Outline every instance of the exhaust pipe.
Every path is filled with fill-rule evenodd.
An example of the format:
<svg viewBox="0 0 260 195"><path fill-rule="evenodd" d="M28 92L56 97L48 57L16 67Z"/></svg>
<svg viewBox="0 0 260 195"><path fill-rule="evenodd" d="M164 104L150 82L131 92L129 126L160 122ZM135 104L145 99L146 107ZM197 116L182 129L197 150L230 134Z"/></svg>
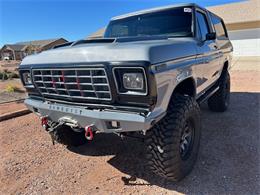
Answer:
<svg viewBox="0 0 260 195"><path fill-rule="evenodd" d="M90 141L93 140L94 136L93 131L93 127L91 124L90 126L86 126L85 129L85 138Z"/></svg>

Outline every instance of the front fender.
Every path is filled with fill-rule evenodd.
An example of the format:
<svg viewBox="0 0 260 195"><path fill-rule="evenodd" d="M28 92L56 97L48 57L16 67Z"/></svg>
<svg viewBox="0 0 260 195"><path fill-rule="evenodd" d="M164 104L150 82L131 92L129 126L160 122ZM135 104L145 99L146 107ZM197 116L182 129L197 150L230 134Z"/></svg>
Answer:
<svg viewBox="0 0 260 195"><path fill-rule="evenodd" d="M191 78L196 82L194 78L195 74L196 56L189 56L191 57L181 58L183 59L174 60L159 64L153 65L151 66L153 73L154 73L157 86L157 102L153 111L154 114L159 115L166 112L172 95L177 86L186 79Z"/></svg>

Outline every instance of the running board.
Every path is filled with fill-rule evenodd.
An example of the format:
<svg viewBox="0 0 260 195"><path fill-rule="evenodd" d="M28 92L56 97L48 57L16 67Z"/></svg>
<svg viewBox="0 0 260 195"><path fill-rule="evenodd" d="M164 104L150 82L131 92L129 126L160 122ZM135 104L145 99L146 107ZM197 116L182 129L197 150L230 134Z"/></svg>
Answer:
<svg viewBox="0 0 260 195"><path fill-rule="evenodd" d="M203 94L197 99L197 102L200 104L204 102L205 101L215 93L219 88L219 86L215 87L217 86L214 86L212 87Z"/></svg>

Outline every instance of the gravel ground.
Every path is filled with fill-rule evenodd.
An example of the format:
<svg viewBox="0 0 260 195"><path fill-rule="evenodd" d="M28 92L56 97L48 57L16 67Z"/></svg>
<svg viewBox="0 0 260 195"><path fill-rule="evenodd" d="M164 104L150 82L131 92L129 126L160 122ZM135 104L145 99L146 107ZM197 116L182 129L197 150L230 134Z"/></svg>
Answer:
<svg viewBox="0 0 260 195"><path fill-rule="evenodd" d="M0 60L0 71L6 70L11 71L17 71L18 67L21 62L22 61L13 61L15 60L8 61L4 60Z"/></svg>
<svg viewBox="0 0 260 195"><path fill-rule="evenodd" d="M259 152L259 125L260 113L259 109L260 95L260 72L254 71L242 71L236 70L231 73L232 83L231 105L226 113L214 113L209 111L206 105L202 105L202 121L203 127L200 151L196 165L190 175L178 183L167 182L149 173L145 165L144 154L144 146L142 142L129 138L121 140L118 136L98 133L93 142L77 148L68 148L57 144L53 146L47 133L41 128L38 117L32 114L7 121L1 122L0 141L0 194L110 194L230 194L260 194Z"/></svg>
<svg viewBox="0 0 260 195"><path fill-rule="evenodd" d="M19 110L26 109L26 107L24 103L22 102L24 101L20 101L18 102L4 103L0 104L0 115L8 113L11 113Z"/></svg>
<svg viewBox="0 0 260 195"><path fill-rule="evenodd" d="M0 80L0 104L6 102L16 100L23 99L27 97L27 93L26 95L25 90L20 80L21 79L14 79L10 80L6 80L4 81ZM20 90L17 92L7 92L6 90L8 86L13 86L18 88Z"/></svg>

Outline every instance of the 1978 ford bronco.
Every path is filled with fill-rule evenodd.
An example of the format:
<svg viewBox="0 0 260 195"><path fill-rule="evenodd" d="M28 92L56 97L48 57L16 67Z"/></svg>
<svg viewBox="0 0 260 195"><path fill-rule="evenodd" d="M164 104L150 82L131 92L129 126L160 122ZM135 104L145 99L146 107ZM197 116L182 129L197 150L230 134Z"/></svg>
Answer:
<svg viewBox="0 0 260 195"><path fill-rule="evenodd" d="M181 5L164 7L136 12L112 18L106 29L103 38L81 40L59 45L48 51L26 57L22 62L19 69L22 81L28 92L28 97L24 102L30 110L41 116L42 126L50 133L53 140L66 145L79 145L93 139L96 132L113 133L120 135L128 135L134 132L143 136L147 146L146 150L149 167L157 174L167 179L174 180L180 180L190 172L196 160L199 147L201 128L200 109L199 104L207 99L209 110L223 112L229 107L230 81L229 70L231 62L233 48L229 40L226 28L222 19L209 11L194 4L183 4Z"/></svg>

